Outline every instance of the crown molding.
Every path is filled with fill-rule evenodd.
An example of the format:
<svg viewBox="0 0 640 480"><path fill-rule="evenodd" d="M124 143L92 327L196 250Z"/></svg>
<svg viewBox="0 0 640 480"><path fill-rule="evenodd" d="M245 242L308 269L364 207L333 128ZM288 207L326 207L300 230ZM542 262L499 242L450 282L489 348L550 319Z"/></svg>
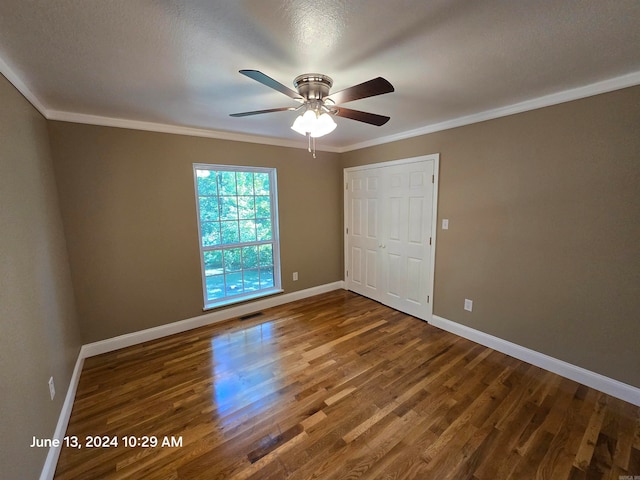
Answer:
<svg viewBox="0 0 640 480"><path fill-rule="evenodd" d="M625 88L640 85L640 71L639 71L587 85L563 91L514 104L429 125L415 129L375 139L346 146L339 149L337 153L343 153L364 148L393 142L462 126L511 115L584 98Z"/></svg>
<svg viewBox="0 0 640 480"><path fill-rule="evenodd" d="M306 141L289 140L277 138L197 128L119 118L100 116L53 110L48 110L47 119L67 122L147 131L209 138L286 147L291 148L304 149L308 148ZM316 151L338 152L338 148L322 145Z"/></svg>
<svg viewBox="0 0 640 480"><path fill-rule="evenodd" d="M42 115L47 119L47 110L37 97L27 86L13 68L0 56L0 72Z"/></svg>

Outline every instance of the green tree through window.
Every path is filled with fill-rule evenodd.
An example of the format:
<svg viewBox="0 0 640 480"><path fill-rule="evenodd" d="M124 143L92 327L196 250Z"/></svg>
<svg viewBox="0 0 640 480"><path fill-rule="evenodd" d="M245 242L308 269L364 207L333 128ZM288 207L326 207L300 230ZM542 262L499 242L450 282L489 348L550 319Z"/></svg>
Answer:
<svg viewBox="0 0 640 480"><path fill-rule="evenodd" d="M280 291L280 278L275 169L218 165L194 164L194 173L196 194L205 309Z"/></svg>

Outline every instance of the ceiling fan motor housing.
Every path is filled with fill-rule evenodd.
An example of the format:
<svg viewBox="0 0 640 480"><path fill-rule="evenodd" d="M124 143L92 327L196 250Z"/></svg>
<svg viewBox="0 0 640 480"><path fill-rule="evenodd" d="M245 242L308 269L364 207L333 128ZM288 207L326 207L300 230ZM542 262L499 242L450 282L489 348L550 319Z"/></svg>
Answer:
<svg viewBox="0 0 640 480"><path fill-rule="evenodd" d="M334 81L329 77L325 75L316 73L306 73L295 78L293 83L300 95L307 100L321 100L329 95L329 91Z"/></svg>

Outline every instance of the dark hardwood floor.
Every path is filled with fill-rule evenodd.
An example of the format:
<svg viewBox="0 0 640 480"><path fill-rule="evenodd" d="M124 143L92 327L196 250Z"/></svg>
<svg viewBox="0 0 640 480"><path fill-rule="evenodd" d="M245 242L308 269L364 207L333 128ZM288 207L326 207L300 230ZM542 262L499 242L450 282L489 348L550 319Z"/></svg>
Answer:
<svg viewBox="0 0 640 480"><path fill-rule="evenodd" d="M511 479L621 479L640 474L640 408L438 329L416 319L349 292L340 290L267 310L249 320L233 320L87 359L82 373L67 435L76 437L81 448L63 447L55 479L292 479L463 479L486 480ZM96 446L108 441L119 446L88 448L91 439ZM131 446L139 439L146 446Z"/></svg>

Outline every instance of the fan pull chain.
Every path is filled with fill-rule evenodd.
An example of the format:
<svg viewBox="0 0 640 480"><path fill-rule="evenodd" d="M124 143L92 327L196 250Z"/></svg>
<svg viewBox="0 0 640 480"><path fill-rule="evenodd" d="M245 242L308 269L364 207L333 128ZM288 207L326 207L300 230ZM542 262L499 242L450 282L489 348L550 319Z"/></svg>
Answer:
<svg viewBox="0 0 640 480"><path fill-rule="evenodd" d="M312 153L314 160L316 157L316 152L315 137L311 137L311 135L307 133L308 143L308 152Z"/></svg>

